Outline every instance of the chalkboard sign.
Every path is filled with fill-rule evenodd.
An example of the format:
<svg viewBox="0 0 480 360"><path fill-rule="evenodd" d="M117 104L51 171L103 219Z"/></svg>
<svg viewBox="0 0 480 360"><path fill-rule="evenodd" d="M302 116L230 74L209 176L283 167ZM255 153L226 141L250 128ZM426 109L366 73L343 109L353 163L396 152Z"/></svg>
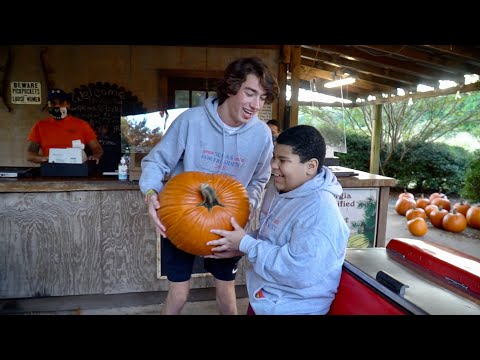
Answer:
<svg viewBox="0 0 480 360"><path fill-rule="evenodd" d="M100 162L102 171L116 171L121 155L121 116L133 115L145 113L146 110L136 96L115 84L111 84L107 82L99 82L84 85L74 89L71 95L71 107L70 112L72 115L89 122L96 133L98 139L104 150L104 154Z"/></svg>

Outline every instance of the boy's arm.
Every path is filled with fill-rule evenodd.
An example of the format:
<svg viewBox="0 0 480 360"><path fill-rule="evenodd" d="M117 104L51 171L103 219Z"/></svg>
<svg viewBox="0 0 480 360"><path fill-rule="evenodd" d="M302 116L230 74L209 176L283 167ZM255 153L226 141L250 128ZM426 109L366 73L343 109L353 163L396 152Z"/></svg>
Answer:
<svg viewBox="0 0 480 360"><path fill-rule="evenodd" d="M164 185L162 181L168 173L171 173L178 163L185 149L185 141L184 136L181 135L187 133L179 130L179 117L170 127L169 129L159 142L151 150L147 156L143 158L141 163L142 173L139 181L140 191L144 194L151 189L155 190L157 193L160 192Z"/></svg>
<svg viewBox="0 0 480 360"><path fill-rule="evenodd" d="M325 232L302 226L301 229L292 229L290 240L284 246L279 246L266 241L258 240L247 235L243 238L238 249L247 255L249 261L253 264L254 270L257 274L266 280L272 282L279 283L297 288L303 288L311 286L317 282L318 277L322 277L325 272L321 270L329 267L337 258L331 247L329 235Z"/></svg>

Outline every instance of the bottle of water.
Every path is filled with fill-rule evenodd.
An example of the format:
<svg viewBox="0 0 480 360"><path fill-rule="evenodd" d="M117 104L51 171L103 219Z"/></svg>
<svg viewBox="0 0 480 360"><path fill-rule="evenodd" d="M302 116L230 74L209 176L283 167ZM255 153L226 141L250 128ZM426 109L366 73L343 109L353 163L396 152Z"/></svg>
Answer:
<svg viewBox="0 0 480 360"><path fill-rule="evenodd" d="M128 180L128 165L126 160L124 156L122 156L118 167L118 179L124 181Z"/></svg>

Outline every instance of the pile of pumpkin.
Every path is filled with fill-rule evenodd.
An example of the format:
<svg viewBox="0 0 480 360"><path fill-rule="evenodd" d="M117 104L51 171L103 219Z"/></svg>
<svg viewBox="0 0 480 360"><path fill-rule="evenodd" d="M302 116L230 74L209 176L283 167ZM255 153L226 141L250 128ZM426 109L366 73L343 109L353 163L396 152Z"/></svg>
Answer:
<svg viewBox="0 0 480 360"><path fill-rule="evenodd" d="M480 205L472 205L462 199L459 202L452 204L448 197L440 191L433 193L427 198L423 195L416 200L413 194L405 190L399 195L395 205L395 209L398 214L406 217L407 221L407 227L411 234L417 236L424 236L428 231L427 218L434 227L456 233L464 231L468 224L471 228L480 229Z"/></svg>

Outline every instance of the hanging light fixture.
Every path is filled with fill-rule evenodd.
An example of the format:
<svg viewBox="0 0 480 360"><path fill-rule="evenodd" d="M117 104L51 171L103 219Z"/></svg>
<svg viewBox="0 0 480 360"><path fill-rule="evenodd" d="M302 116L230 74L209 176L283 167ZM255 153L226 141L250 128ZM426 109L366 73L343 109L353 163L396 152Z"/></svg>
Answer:
<svg viewBox="0 0 480 360"><path fill-rule="evenodd" d="M345 78L336 80L328 82L324 84L324 87L329 88L339 87L340 86L352 84L356 82L356 79L353 77L347 77Z"/></svg>

